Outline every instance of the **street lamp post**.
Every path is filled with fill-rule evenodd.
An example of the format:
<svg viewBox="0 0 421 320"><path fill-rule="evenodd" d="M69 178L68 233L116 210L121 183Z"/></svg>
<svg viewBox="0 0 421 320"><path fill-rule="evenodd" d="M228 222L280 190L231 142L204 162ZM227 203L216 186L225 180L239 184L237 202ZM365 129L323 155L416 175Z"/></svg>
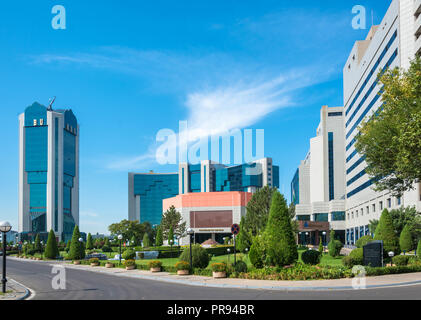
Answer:
<svg viewBox="0 0 421 320"><path fill-rule="evenodd" d="M388 254L391 260L390 261L390 265L392 268L393 264L393 259L394 255L395 255L393 251L390 251Z"/></svg>
<svg viewBox="0 0 421 320"><path fill-rule="evenodd" d="M305 233L306 237L305 236L306 242L305 240L306 244L306 247L308 247L308 241L309 243L308 238L309 233L307 232Z"/></svg>
<svg viewBox="0 0 421 320"><path fill-rule="evenodd" d="M6 236L7 232L9 232L10 231L12 227L9 222L5 221L4 221L0 223L0 232L2 232L3 238L3 265L2 284L2 291L5 295L6 291L6 281L7 283L6 274L6 243L7 245Z"/></svg>
<svg viewBox="0 0 421 320"><path fill-rule="evenodd" d="M120 234L119 236L118 234L118 239L120 243L119 244L119 263L121 266L121 260L122 256L121 258L122 243L123 236Z"/></svg>
<svg viewBox="0 0 421 320"><path fill-rule="evenodd" d="M326 233L327 235L326 231L324 231L322 232L323 236L323 247L325 251L326 241Z"/></svg>
<svg viewBox="0 0 421 320"><path fill-rule="evenodd" d="M187 231L188 236L189 234L190 242L190 266L191 270L193 270L192 255L192 243L194 232L192 228L188 228Z"/></svg>
<svg viewBox="0 0 421 320"><path fill-rule="evenodd" d="M230 262L230 254L231 250L229 248L227 249L228 255L228 266Z"/></svg>

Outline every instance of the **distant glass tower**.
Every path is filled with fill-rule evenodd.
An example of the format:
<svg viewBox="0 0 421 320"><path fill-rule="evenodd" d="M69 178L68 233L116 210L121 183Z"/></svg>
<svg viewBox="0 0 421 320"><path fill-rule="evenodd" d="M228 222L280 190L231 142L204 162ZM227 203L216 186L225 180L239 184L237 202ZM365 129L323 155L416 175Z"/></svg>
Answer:
<svg viewBox="0 0 421 320"><path fill-rule="evenodd" d="M19 117L19 231L21 235L21 240L32 239L38 232L42 238L46 238L48 233L52 229L60 240L66 241L70 239L75 225L79 225L79 128L76 117L71 110L53 110L37 103L33 103Z"/></svg>

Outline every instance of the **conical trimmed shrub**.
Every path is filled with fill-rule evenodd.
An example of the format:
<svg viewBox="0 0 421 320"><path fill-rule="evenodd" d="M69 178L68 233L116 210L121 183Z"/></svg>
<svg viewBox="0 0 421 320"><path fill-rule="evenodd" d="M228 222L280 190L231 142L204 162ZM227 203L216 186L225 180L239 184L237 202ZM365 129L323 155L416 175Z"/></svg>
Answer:
<svg viewBox="0 0 421 320"><path fill-rule="evenodd" d="M92 237L91 233L88 233L86 247L87 250L92 250L94 248L93 244Z"/></svg>
<svg viewBox="0 0 421 320"><path fill-rule="evenodd" d="M149 237L147 233L145 233L143 239L143 246L146 248L150 247L150 241Z"/></svg>
<svg viewBox="0 0 421 320"><path fill-rule="evenodd" d="M286 200L277 190L273 195L267 226L263 235L263 240L265 248L266 259L265 260L265 265L270 266L283 266L292 264L296 262L298 258L298 252L296 242L292 228L291 221Z"/></svg>
<svg viewBox="0 0 421 320"><path fill-rule="evenodd" d="M162 246L163 244L163 235L162 228L163 227L159 226L157 228L156 242L156 246Z"/></svg>
<svg viewBox="0 0 421 320"><path fill-rule="evenodd" d="M38 252L42 252L42 247L40 239L40 235L38 234L37 233L35 240L35 251Z"/></svg>
<svg viewBox="0 0 421 320"><path fill-rule="evenodd" d="M417 248L417 257L421 258L421 240L419 240Z"/></svg>
<svg viewBox="0 0 421 320"><path fill-rule="evenodd" d="M412 235L410 231L410 227L407 225L406 224L401 233L399 241L401 251L408 252L412 250L413 248L413 244Z"/></svg>
<svg viewBox="0 0 421 320"><path fill-rule="evenodd" d="M68 259L75 260L79 260L84 259L85 255L85 247L83 243L79 242L79 238L81 237L79 230L79 227L76 225L73 232L70 248L69 254L68 255Z"/></svg>
<svg viewBox="0 0 421 320"><path fill-rule="evenodd" d="M374 239L383 241L384 253L385 257L387 257L389 252L394 251L395 256L400 254L399 239L394 230L393 223L389 212L386 208L382 213L379 222L378 226L377 226Z"/></svg>
<svg viewBox="0 0 421 320"><path fill-rule="evenodd" d="M59 252L58 248L55 234L53 230L50 230L45 250L45 257L49 259L55 259L59 256Z"/></svg>

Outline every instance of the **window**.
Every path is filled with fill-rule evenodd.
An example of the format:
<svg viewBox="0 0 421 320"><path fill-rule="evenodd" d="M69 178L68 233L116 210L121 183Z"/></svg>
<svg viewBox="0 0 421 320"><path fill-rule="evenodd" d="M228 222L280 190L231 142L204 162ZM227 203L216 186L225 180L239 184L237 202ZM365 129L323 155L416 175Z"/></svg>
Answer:
<svg viewBox="0 0 421 320"><path fill-rule="evenodd" d="M400 206L401 204L401 197L397 197L397 205Z"/></svg>
<svg viewBox="0 0 421 320"><path fill-rule="evenodd" d="M391 198L387 199L387 202L388 208L391 208L391 199L389 199Z"/></svg>
<svg viewBox="0 0 421 320"><path fill-rule="evenodd" d="M40 125L43 126L44 124L44 119L40 119Z"/></svg>
<svg viewBox="0 0 421 320"><path fill-rule="evenodd" d="M376 205L374 204L373 203L372 208L373 212L376 212Z"/></svg>
<svg viewBox="0 0 421 320"><path fill-rule="evenodd" d="M37 126L37 119L33 119L33 126Z"/></svg>
<svg viewBox="0 0 421 320"><path fill-rule="evenodd" d="M352 211L352 219L354 219L354 213Z"/></svg>
<svg viewBox="0 0 421 320"><path fill-rule="evenodd" d="M369 206L367 206L366 209L366 213L369 214L370 212Z"/></svg>
<svg viewBox="0 0 421 320"><path fill-rule="evenodd" d="M380 210L383 210L383 201L380 201L379 204Z"/></svg>
<svg viewBox="0 0 421 320"><path fill-rule="evenodd" d="M328 112L328 117L335 117L342 116L343 114L343 112L330 112L329 114Z"/></svg>

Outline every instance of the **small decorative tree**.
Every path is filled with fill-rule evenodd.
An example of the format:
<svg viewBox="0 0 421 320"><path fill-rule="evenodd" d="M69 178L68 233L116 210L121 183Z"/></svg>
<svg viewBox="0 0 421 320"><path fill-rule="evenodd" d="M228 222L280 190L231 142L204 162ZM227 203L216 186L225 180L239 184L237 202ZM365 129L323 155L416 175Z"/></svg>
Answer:
<svg viewBox="0 0 421 320"><path fill-rule="evenodd" d="M174 234L173 227L171 226L168 233L168 244L171 245L171 242L169 242L174 240Z"/></svg>
<svg viewBox="0 0 421 320"><path fill-rule="evenodd" d="M134 235L131 239L130 245L134 247L137 246L138 243L136 238Z"/></svg>
<svg viewBox="0 0 421 320"><path fill-rule="evenodd" d="M263 237L266 254L265 265L270 266L283 266L292 264L298 260L298 252L294 234L292 228L290 216L285 198L277 191L275 191L272 197L272 202L269 214L269 218Z"/></svg>
<svg viewBox="0 0 421 320"><path fill-rule="evenodd" d="M319 242L319 253L322 254L323 254L324 250L323 242L322 241L322 237L320 237Z"/></svg>
<svg viewBox="0 0 421 320"><path fill-rule="evenodd" d="M421 240L419 240L417 248L417 257L421 258Z"/></svg>
<svg viewBox="0 0 421 320"><path fill-rule="evenodd" d="M94 246L93 245L92 237L91 233L88 233L86 247L87 250L92 250Z"/></svg>
<svg viewBox="0 0 421 320"><path fill-rule="evenodd" d="M405 225L400 236L400 238L399 242L401 250L405 253L411 251L413 248L413 242L412 237L409 226L407 225Z"/></svg>
<svg viewBox="0 0 421 320"><path fill-rule="evenodd" d="M45 251L45 257L49 259L55 259L59 256L59 252L58 248L55 234L53 230L50 230L48 237L48 238Z"/></svg>
<svg viewBox="0 0 421 320"><path fill-rule="evenodd" d="M376 229L374 239L383 241L384 252L384 256L387 257L389 252L393 251L395 255L400 254L399 239L394 230L393 223L388 210L384 209L380 218L379 223Z"/></svg>
<svg viewBox="0 0 421 320"><path fill-rule="evenodd" d="M163 235L162 228L163 227L159 226L157 228L156 242L156 246L162 246L163 244Z"/></svg>
<svg viewBox="0 0 421 320"><path fill-rule="evenodd" d="M143 239L143 245L145 248L150 247L150 241L149 237L147 233L145 233Z"/></svg>
<svg viewBox="0 0 421 320"><path fill-rule="evenodd" d="M42 252L43 249L41 243L39 234L37 234L35 240L35 251L39 253Z"/></svg>
<svg viewBox="0 0 421 320"><path fill-rule="evenodd" d="M85 251L84 244L79 241L80 236L79 227L76 225L74 229L71 242L70 249L68 256L69 259L74 260L79 260L84 259L85 255Z"/></svg>

